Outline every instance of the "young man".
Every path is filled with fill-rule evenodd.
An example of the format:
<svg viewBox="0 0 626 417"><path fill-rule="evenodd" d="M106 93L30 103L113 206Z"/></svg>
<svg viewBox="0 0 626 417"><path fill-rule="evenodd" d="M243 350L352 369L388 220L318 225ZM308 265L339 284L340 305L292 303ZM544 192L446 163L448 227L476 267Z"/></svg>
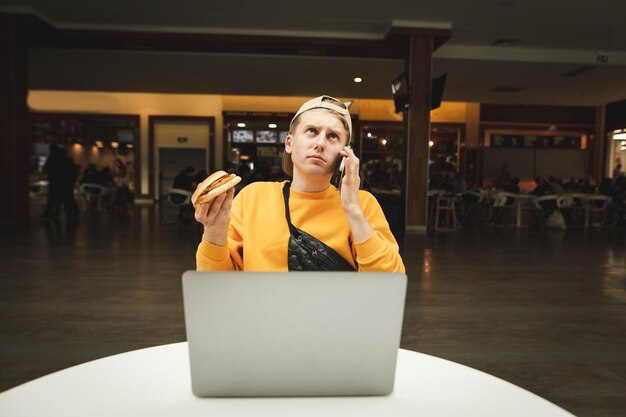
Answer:
<svg viewBox="0 0 626 417"><path fill-rule="evenodd" d="M379 204L370 193L360 190L359 160L349 146L352 135L352 125L347 105L329 96L320 96L303 104L291 122L283 157L283 170L294 179L290 182L258 182L250 184L240 191L236 198L232 189L199 208L195 215L197 221L204 225L204 234L196 254L197 270L240 270L263 271L312 270L347 270L405 272L405 268L398 251L398 247ZM345 160L345 172L338 190L329 183L343 156Z"/></svg>

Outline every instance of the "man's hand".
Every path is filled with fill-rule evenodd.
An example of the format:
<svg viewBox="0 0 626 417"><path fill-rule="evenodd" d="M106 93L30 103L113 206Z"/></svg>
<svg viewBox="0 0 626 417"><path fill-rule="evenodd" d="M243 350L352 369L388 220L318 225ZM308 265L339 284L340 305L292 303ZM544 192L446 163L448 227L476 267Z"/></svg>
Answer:
<svg viewBox="0 0 626 417"><path fill-rule="evenodd" d="M345 168L345 173L341 181L341 200L344 210L347 214L361 211L358 198L358 194L360 185L359 167L360 163L353 150L347 145L344 149L339 152L340 157L346 157Z"/></svg>
<svg viewBox="0 0 626 417"><path fill-rule="evenodd" d="M210 202L202 204L195 212L195 220L204 225L203 239L212 244L219 246L223 246L227 244L227 237L230 220L230 213L234 196L234 188L232 188L221 194Z"/></svg>
<svg viewBox="0 0 626 417"><path fill-rule="evenodd" d="M359 174L360 162L350 147L347 146L339 152L340 157L346 157L345 174L341 181L341 198L342 206L349 222L353 238L356 243L364 242L373 234L373 230L367 220L360 206L359 199L360 176Z"/></svg>

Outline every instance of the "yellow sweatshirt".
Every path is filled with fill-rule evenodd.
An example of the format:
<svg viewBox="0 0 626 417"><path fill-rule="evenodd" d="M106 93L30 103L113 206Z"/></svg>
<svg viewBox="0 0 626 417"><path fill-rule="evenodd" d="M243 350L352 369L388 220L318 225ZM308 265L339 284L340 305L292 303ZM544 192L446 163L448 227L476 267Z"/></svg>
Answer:
<svg viewBox="0 0 626 417"><path fill-rule="evenodd" d="M204 270L288 271L287 251L290 232L286 221L282 189L285 182L256 182L245 187L234 199L231 211L231 218L227 245L221 246L213 245L202 239L196 254L197 270ZM289 202L291 219L293 225L320 240L335 250L359 271L377 271L404 272L405 268L399 253L399 249L380 206L374 196L366 191L359 191L360 206L375 233L364 242L353 243L349 224L342 207L339 192L331 185L326 191L310 193L291 190Z"/></svg>

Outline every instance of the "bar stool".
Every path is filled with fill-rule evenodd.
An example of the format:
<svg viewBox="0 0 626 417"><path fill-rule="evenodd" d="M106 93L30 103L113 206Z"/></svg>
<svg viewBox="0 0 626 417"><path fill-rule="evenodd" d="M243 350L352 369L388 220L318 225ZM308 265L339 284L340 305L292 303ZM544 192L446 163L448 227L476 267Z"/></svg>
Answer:
<svg viewBox="0 0 626 417"><path fill-rule="evenodd" d="M437 231L456 231L457 225L461 226L456 215L456 205L455 203L456 197L452 195L438 195L436 200L435 213L435 225L434 229Z"/></svg>

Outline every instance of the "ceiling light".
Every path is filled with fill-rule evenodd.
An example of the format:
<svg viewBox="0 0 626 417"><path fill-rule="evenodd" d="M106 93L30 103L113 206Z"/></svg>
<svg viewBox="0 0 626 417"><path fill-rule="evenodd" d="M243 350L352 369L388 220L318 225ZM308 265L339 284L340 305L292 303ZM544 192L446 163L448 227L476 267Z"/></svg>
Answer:
<svg viewBox="0 0 626 417"><path fill-rule="evenodd" d="M99 148L103 148L104 146L103 142L99 140L95 141L95 146Z"/></svg>
<svg viewBox="0 0 626 417"><path fill-rule="evenodd" d="M246 124L242 122L238 123L237 122L237 127L242 128L246 127Z"/></svg>
<svg viewBox="0 0 626 417"><path fill-rule="evenodd" d="M372 133L370 132L368 132L367 135L368 138L371 138L372 137Z"/></svg>
<svg viewBox="0 0 626 417"><path fill-rule="evenodd" d="M429 142L429 147L433 147L434 146L434 142L435 141L431 140Z"/></svg>
<svg viewBox="0 0 626 417"><path fill-rule="evenodd" d="M128 144L125 146L129 149L135 148L134 147L134 145L132 144Z"/></svg>
<svg viewBox="0 0 626 417"><path fill-rule="evenodd" d="M386 139L382 139L382 141L381 142L384 147L387 143L387 140Z"/></svg>
<svg viewBox="0 0 626 417"><path fill-rule="evenodd" d="M614 140L626 140L626 129L620 129L618 130L614 130L612 134L613 141Z"/></svg>
<svg viewBox="0 0 626 417"><path fill-rule="evenodd" d="M119 142L115 141L112 141L111 143L111 147L115 149L119 148Z"/></svg>
<svg viewBox="0 0 626 417"><path fill-rule="evenodd" d="M363 81L361 77L355 77L354 80L355 83L361 83Z"/></svg>
<svg viewBox="0 0 626 417"><path fill-rule="evenodd" d="M271 124L268 124L268 128L275 129L273 128L277 128L277 124L273 123L269 123Z"/></svg>

